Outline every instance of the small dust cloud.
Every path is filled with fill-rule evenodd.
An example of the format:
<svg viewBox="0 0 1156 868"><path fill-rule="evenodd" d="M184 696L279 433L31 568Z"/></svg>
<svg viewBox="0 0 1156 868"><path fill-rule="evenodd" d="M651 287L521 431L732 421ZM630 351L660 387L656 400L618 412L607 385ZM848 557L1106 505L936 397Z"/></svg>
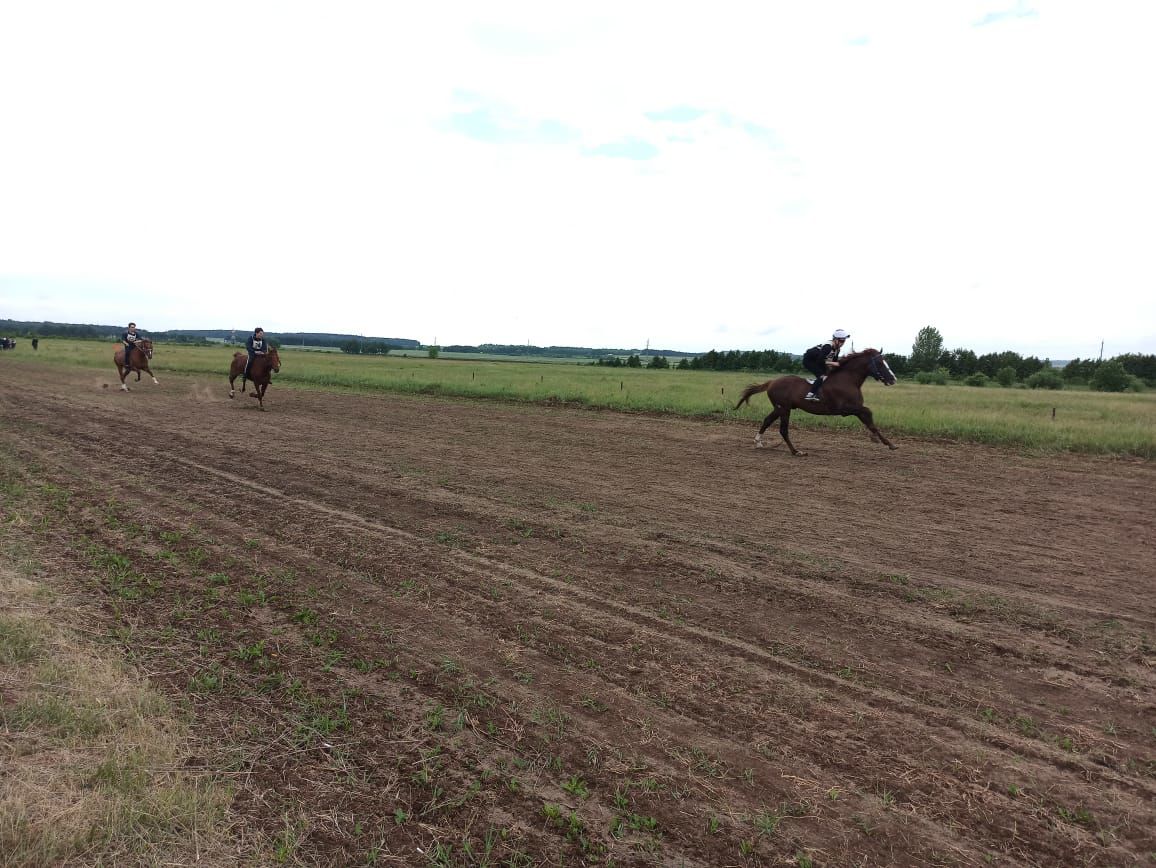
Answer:
<svg viewBox="0 0 1156 868"><path fill-rule="evenodd" d="M190 386L190 393L197 402L208 402L216 400L219 396L217 391L202 383L196 383Z"/></svg>

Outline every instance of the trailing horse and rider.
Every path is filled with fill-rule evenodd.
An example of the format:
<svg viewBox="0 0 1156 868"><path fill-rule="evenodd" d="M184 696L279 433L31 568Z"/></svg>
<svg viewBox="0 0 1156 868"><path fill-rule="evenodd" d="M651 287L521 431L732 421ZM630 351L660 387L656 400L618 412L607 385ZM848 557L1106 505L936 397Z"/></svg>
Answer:
<svg viewBox="0 0 1156 868"><path fill-rule="evenodd" d="M868 375L889 386L897 381L880 350L870 349L851 354L840 360L839 356L843 344L850 335L842 330L836 330L830 343L811 348L804 356L804 366L817 376L813 385L800 376L789 375L746 387L735 407L736 411L755 394L766 391L774 409L764 420L755 439L757 448L764 445L762 435L775 421L779 421L781 436L794 456L806 454L796 449L789 437L789 420L792 409L816 415L856 416L868 428L873 439L894 450L898 448L885 437L875 424L871 410L863 404L862 387Z"/></svg>

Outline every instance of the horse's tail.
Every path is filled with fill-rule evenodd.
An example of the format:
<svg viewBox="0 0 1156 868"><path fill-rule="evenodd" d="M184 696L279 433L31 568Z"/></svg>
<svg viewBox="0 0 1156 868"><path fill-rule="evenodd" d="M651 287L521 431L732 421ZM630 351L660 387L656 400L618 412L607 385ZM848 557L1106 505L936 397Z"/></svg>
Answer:
<svg viewBox="0 0 1156 868"><path fill-rule="evenodd" d="M768 390L772 381L769 380L760 384L753 384L747 387L743 392L739 400L733 409L736 410L744 404L748 402L751 397L757 394Z"/></svg>

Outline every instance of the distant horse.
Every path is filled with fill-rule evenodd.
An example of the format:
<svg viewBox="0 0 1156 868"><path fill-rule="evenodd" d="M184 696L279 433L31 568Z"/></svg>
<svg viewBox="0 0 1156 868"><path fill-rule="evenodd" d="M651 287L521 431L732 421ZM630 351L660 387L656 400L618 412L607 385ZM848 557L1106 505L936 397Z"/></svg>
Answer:
<svg viewBox="0 0 1156 868"><path fill-rule="evenodd" d="M750 396L766 391L774 409L764 420L755 439L757 448L763 446L762 434L777 419L780 424L780 433L793 455L805 455L794 447L788 435L790 412L796 409L818 415L857 416L871 433L872 439L881 442L893 450L897 448L876 428L871 410L863 405L861 386L869 375L889 386L897 381L880 350L867 349L849 355L840 360L840 366L827 376L820 389L821 401L808 401L803 399L809 390L809 382L800 376L789 375L746 387L734 409L748 402Z"/></svg>
<svg viewBox="0 0 1156 868"><path fill-rule="evenodd" d="M258 355L254 357L247 379L253 383L255 390L249 395L258 399L259 408L263 410L263 397L268 386L271 382L272 373L278 373L280 369L279 355L276 348L271 347L265 355ZM246 353L236 352L231 363L229 381L230 386L229 397L234 398L234 382L237 377L241 377L241 390L244 391L246 387L245 366L248 358Z"/></svg>
<svg viewBox="0 0 1156 868"><path fill-rule="evenodd" d="M123 344L118 344L118 349L114 351L114 360L121 383L121 389L125 391L130 390L125 380L131 372L136 371L138 383L142 371L152 377L154 384L159 384L149 367L149 361L153 356L153 345L150 339L139 339L130 355L128 367L124 363L125 348Z"/></svg>

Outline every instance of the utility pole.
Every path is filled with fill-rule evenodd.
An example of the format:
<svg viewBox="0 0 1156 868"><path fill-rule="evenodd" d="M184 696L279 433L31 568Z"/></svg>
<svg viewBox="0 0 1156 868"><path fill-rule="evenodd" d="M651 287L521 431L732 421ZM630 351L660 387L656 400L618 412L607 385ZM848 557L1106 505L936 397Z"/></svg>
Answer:
<svg viewBox="0 0 1156 868"><path fill-rule="evenodd" d="M1103 354L1104 342L1102 339L1101 343L1099 357L1099 361L1102 362Z"/></svg>

